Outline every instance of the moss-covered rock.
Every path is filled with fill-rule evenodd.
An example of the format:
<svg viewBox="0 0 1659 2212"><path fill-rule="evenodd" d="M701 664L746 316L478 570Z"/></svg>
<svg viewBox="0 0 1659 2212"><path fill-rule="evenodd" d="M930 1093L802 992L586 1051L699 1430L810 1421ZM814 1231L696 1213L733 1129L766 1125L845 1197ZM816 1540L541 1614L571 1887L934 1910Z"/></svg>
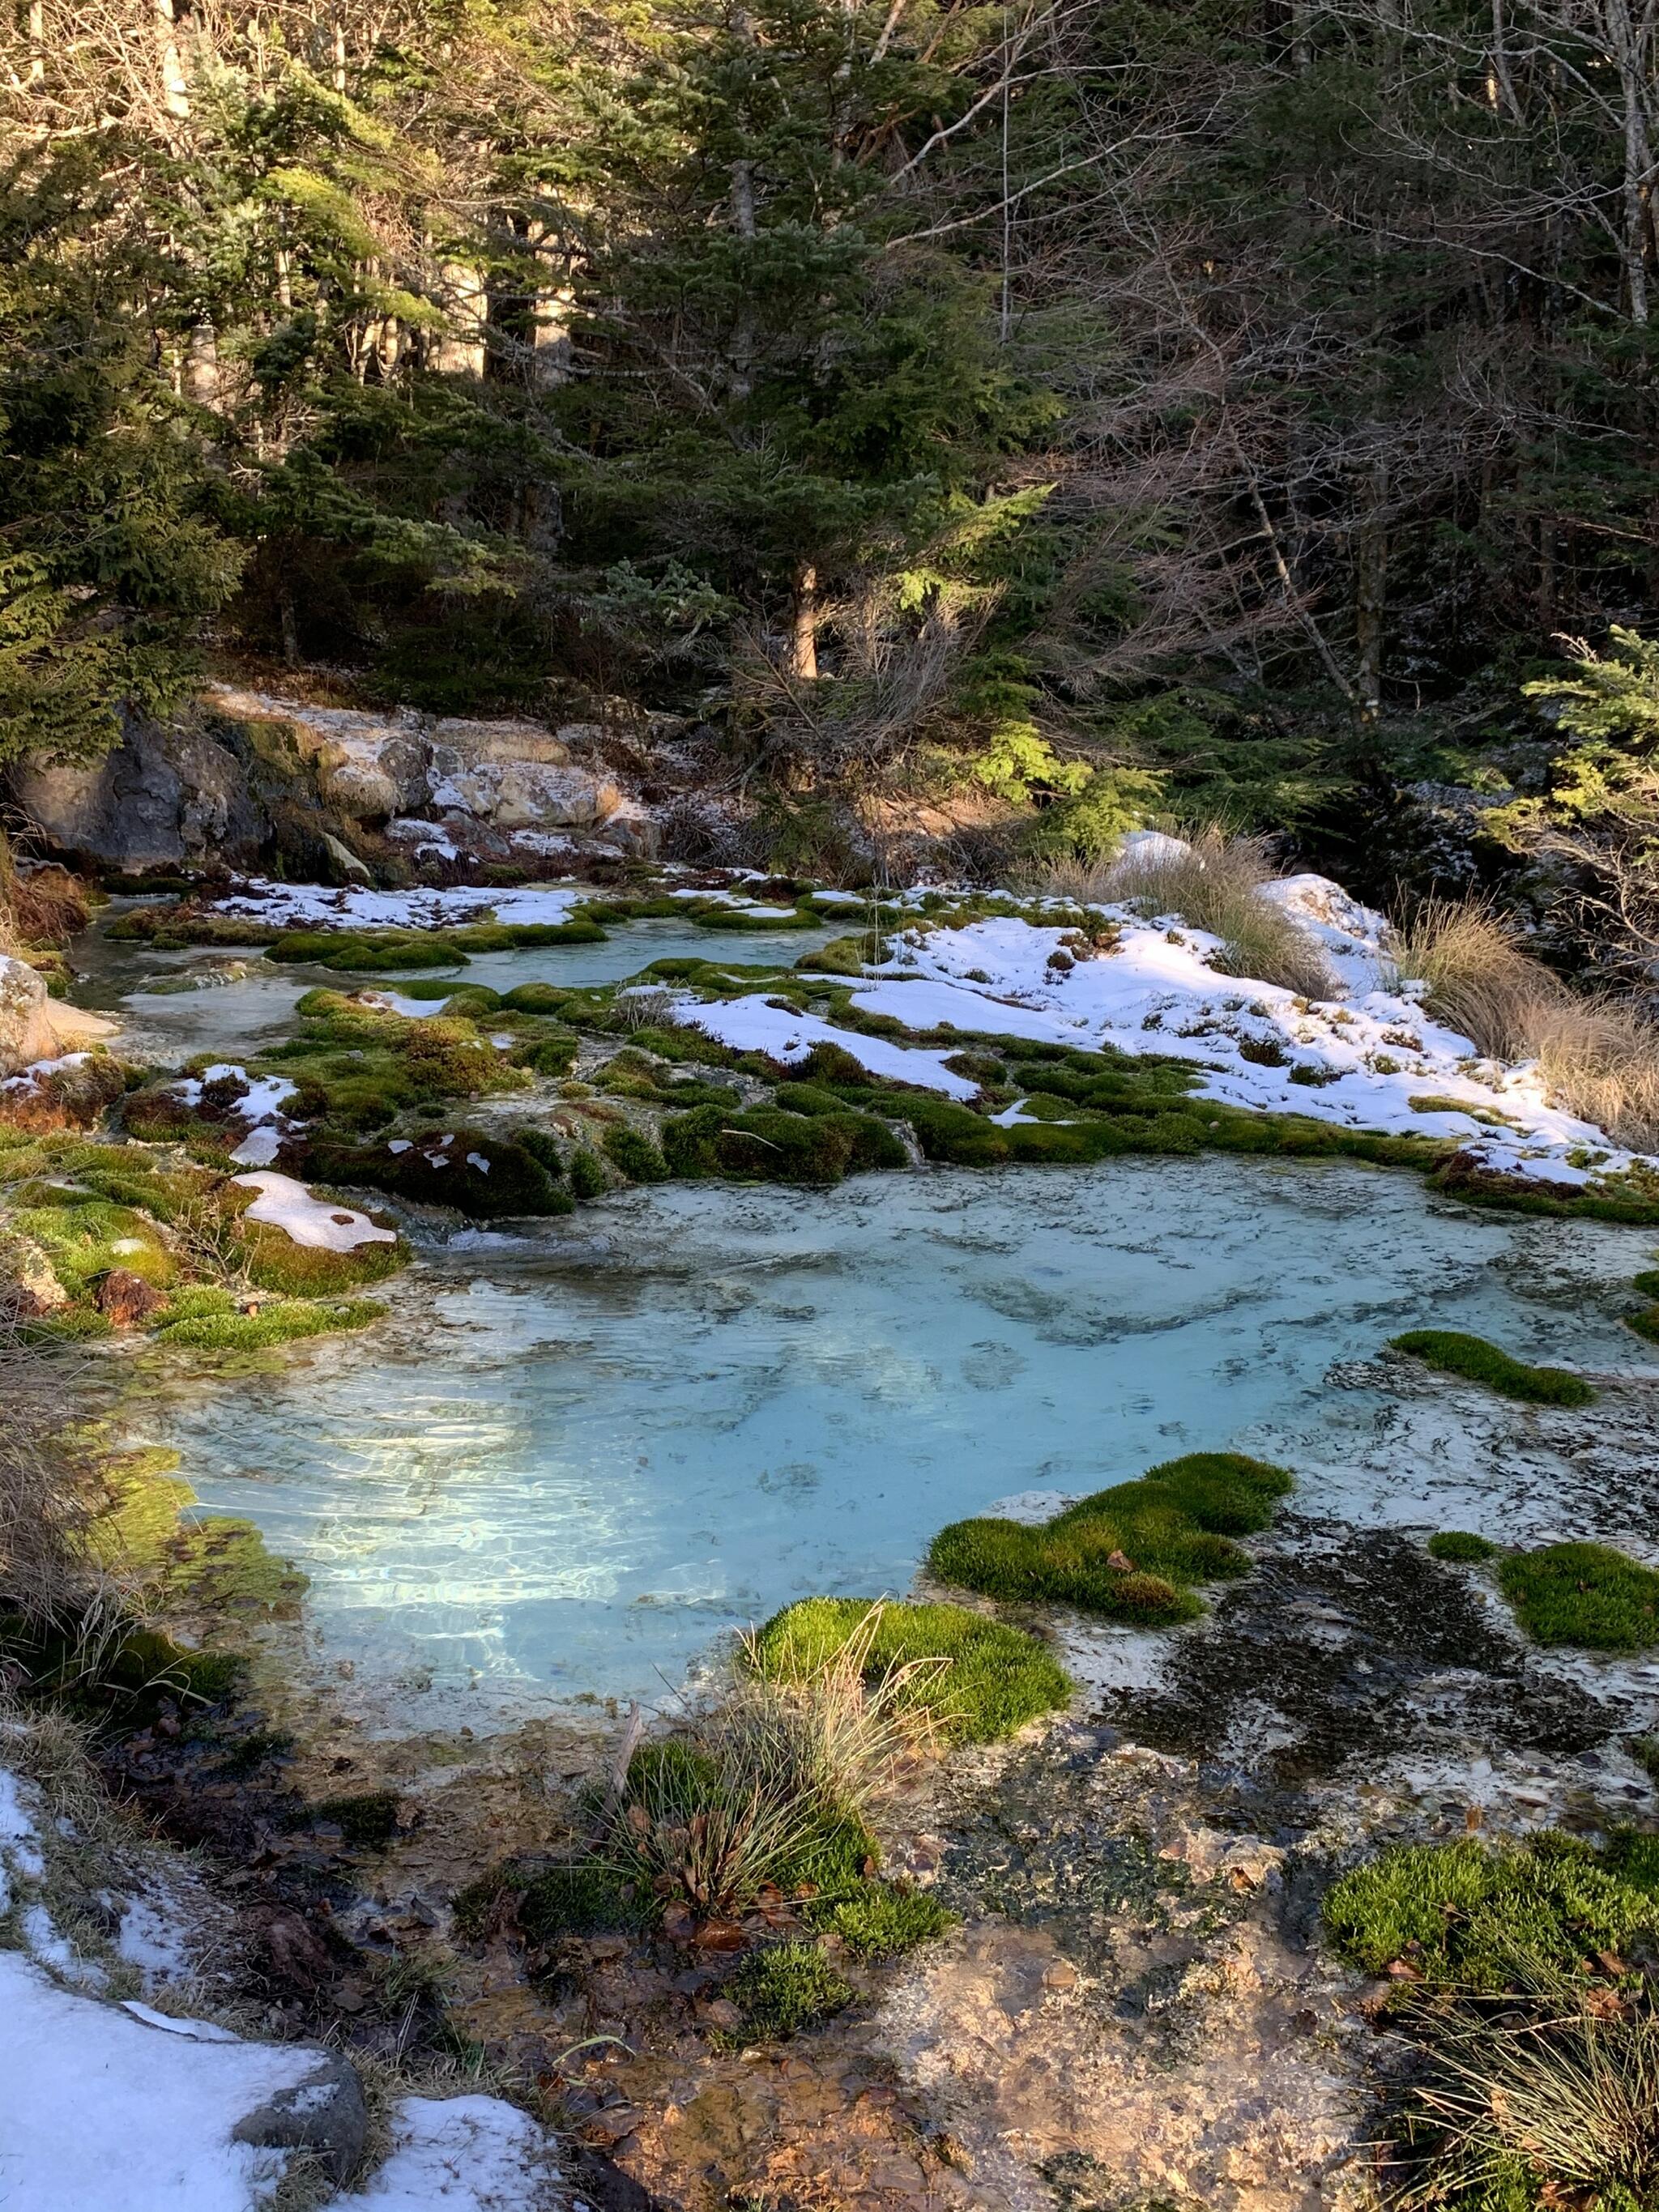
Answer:
<svg viewBox="0 0 1659 2212"><path fill-rule="evenodd" d="M933 1540L927 1564L939 1578L1006 1601L1060 1602L1128 1624L1159 1627L1194 1618L1204 1609L1194 1587L1247 1573L1251 1561L1232 1538L1267 1526L1274 1504L1293 1486L1285 1470L1233 1453L1194 1454L1152 1468L1141 1478L1094 1493L1038 1526L983 1516L949 1525Z"/></svg>
<svg viewBox="0 0 1659 2212"><path fill-rule="evenodd" d="M313 1139L307 1148L307 1170L313 1178L333 1185L383 1190L410 1202L447 1206L477 1219L559 1214L571 1211L572 1197L524 1142L453 1123L447 1128L429 1128L408 1136L362 1145Z"/></svg>
<svg viewBox="0 0 1659 2212"><path fill-rule="evenodd" d="M989 1742L1010 1735L1034 1718L1066 1705L1073 1685L1040 1639L967 1607L945 1603L818 1597L800 1601L774 1615L757 1635L753 1660L766 1674L785 1681L802 1680L824 1668L856 1635L864 1640L863 1674L867 1683L887 1682L899 1705L926 1709L946 1743Z"/></svg>

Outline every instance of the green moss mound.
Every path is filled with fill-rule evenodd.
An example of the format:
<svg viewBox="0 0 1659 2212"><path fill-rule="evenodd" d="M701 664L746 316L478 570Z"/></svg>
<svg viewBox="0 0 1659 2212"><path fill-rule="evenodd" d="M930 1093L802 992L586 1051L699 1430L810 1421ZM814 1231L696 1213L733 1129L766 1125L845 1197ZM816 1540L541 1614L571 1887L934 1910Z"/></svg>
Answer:
<svg viewBox="0 0 1659 2212"><path fill-rule="evenodd" d="M900 1169L908 1164L903 1145L891 1130L872 1115L849 1109L842 1101L815 1092L803 1109L789 1110L781 1104L739 1110L711 1103L670 1118L663 1128L662 1151L672 1173L688 1178L721 1176L735 1180L777 1181L830 1188L854 1171ZM783 1088L798 1096L803 1086L789 1085Z"/></svg>
<svg viewBox="0 0 1659 2212"><path fill-rule="evenodd" d="M222 1352L254 1352L307 1337L364 1328L385 1316L386 1307L372 1300L279 1298L245 1313L232 1293L207 1285L180 1291L171 1299L154 1337L161 1345Z"/></svg>
<svg viewBox="0 0 1659 2212"><path fill-rule="evenodd" d="M249 1250L248 1277L256 1288L299 1297L335 1297L357 1287L386 1279L409 1264L410 1251L404 1241L365 1243L347 1252L297 1245L282 1230L270 1224L254 1224L243 1226Z"/></svg>
<svg viewBox="0 0 1659 2212"><path fill-rule="evenodd" d="M397 1836L398 1799L396 1791L382 1790L338 1796L317 1802L309 1808L307 1818L313 1823L339 1826L345 1844L357 1850L383 1850Z"/></svg>
<svg viewBox="0 0 1659 2212"><path fill-rule="evenodd" d="M1613 1651L1641 1651L1659 1644L1659 1573L1609 1547L1589 1542L1565 1542L1505 1558L1498 1570L1499 1584L1525 1632L1539 1644Z"/></svg>
<svg viewBox="0 0 1659 2212"><path fill-rule="evenodd" d="M604 1151L615 1166L631 1181L639 1183L658 1183L668 1179L670 1170L661 1151L641 1130L622 1123L607 1130L602 1140Z"/></svg>
<svg viewBox="0 0 1659 2212"><path fill-rule="evenodd" d="M1574 1407L1591 1402L1595 1394L1591 1385L1580 1376L1554 1367L1529 1365L1479 1337L1458 1332L1428 1329L1407 1332L1389 1340L1394 1349L1410 1354L1438 1370L1481 1383L1502 1395L1526 1402Z"/></svg>
<svg viewBox="0 0 1659 2212"><path fill-rule="evenodd" d="M872 1682L892 1669L939 1658L948 1662L941 1670L921 1669L905 1693L911 1703L929 1708L945 1740L954 1743L988 1742L1011 1735L1033 1717L1066 1707L1073 1692L1070 1680L1040 1639L968 1608L950 1604L904 1601L884 1605L871 1642L865 1677ZM817 1672L840 1650L869 1616L868 1601L822 1597L799 1601L768 1620L756 1639L756 1658L764 1672L782 1680L800 1679Z"/></svg>
<svg viewBox="0 0 1659 2212"><path fill-rule="evenodd" d="M647 1933L659 1917L659 1905L646 1891L599 1859L585 1858L551 1863L528 1862L495 1869L459 1893L453 1902L456 1929L467 1940L478 1941L502 1917L510 1917L529 1942L546 1945L562 1936Z"/></svg>
<svg viewBox="0 0 1659 2212"><path fill-rule="evenodd" d="M1602 1952L1626 1960L1654 1955L1659 1946L1659 1891L1644 1859L1617 1844L1606 1854L1576 1838L1547 1833L1523 1845L1492 1848L1474 1840L1395 1847L1340 1879L1326 1895L1324 1926L1339 1951L1374 1974L1401 1960L1431 1986L1496 1995L1523 1983L1540 1968L1570 1975Z"/></svg>
<svg viewBox="0 0 1659 2212"><path fill-rule="evenodd" d="M888 1882L872 1882L854 1896L836 1903L826 1916L826 1925L840 1936L848 1954L861 1963L875 1964L902 1955L927 1942L938 1940L957 1923L957 1917L932 1893Z"/></svg>
<svg viewBox="0 0 1659 2212"><path fill-rule="evenodd" d="M308 964L342 972L382 973L404 969L460 966L467 957L460 945L449 937L422 933L298 931L284 933L266 946L265 957L282 964Z"/></svg>
<svg viewBox="0 0 1659 2212"><path fill-rule="evenodd" d="M1431 1556L1445 1562L1471 1564L1482 1562L1497 1556L1499 1547L1478 1534L1461 1531L1439 1532L1430 1538L1426 1547Z"/></svg>
<svg viewBox="0 0 1659 2212"><path fill-rule="evenodd" d="M1195 1618L1204 1610L1194 1586L1247 1573L1250 1559L1232 1539L1268 1526L1275 1503L1293 1487L1287 1471L1237 1453L1204 1453L1159 1464L1139 1479L1095 1493L1036 1527L990 1516L951 1523L935 1538L927 1557L931 1571L941 1579L1007 1602L1062 1602L1124 1624L1163 1627Z"/></svg>
<svg viewBox="0 0 1659 2212"><path fill-rule="evenodd" d="M526 1145L518 1139L453 1124L447 1129L429 1128L406 1138L374 1144L352 1145L313 1139L308 1148L307 1170L313 1177L333 1185L381 1189L411 1202L447 1206L477 1219L553 1215L570 1212L573 1199Z"/></svg>
<svg viewBox="0 0 1659 2212"><path fill-rule="evenodd" d="M855 1992L814 1942L797 1942L773 1945L745 1960L726 1987L726 1994L739 2007L744 2022L739 2039L745 2043L786 2039L823 2023L853 2002Z"/></svg>
<svg viewBox="0 0 1659 2212"><path fill-rule="evenodd" d="M589 1148L579 1147L570 1157L568 1171L570 1188L576 1199L586 1201L601 1197L610 1188L609 1180L597 1156Z"/></svg>

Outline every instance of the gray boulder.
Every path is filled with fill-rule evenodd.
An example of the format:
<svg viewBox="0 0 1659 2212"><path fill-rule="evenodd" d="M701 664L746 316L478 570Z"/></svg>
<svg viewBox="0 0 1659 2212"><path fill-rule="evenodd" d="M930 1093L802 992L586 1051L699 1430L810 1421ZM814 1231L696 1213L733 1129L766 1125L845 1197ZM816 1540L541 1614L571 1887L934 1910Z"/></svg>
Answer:
<svg viewBox="0 0 1659 2212"><path fill-rule="evenodd" d="M352 2064L339 2054L319 2052L317 2067L296 2085L282 2089L235 2124L232 2140L260 2148L304 2150L316 2156L337 2184L343 2185L356 2170L367 2146L368 2119L360 2080Z"/></svg>
<svg viewBox="0 0 1659 2212"><path fill-rule="evenodd" d="M25 766L13 773L10 795L16 808L55 850L130 872L255 851L269 831L269 821L252 794L245 767L234 750L202 729L163 727L137 716L127 716L118 744L100 761L85 766Z"/></svg>

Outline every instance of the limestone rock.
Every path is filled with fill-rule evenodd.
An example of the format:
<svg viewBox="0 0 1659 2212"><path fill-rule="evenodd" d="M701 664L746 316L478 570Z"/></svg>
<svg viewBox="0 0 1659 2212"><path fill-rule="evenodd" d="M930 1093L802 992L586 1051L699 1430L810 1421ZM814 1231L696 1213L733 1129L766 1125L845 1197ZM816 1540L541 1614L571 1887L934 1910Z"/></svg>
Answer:
<svg viewBox="0 0 1659 2212"><path fill-rule="evenodd" d="M0 1074L10 1075L41 1055L33 1048L36 1030L47 995L45 980L36 970L20 959L0 953Z"/></svg>
<svg viewBox="0 0 1659 2212"><path fill-rule="evenodd" d="M119 743L99 762L80 766L29 765L13 771L11 799L54 848L127 871L254 853L268 831L269 822L252 793L246 772L234 750L204 731L163 728L138 717L127 716Z"/></svg>
<svg viewBox="0 0 1659 2212"><path fill-rule="evenodd" d="M368 2138L368 2113L359 2078L351 2063L337 2054L319 2052L315 2070L295 2086L277 2091L269 2100L240 2120L233 2131L233 2140L260 2148L305 2149L313 2154L337 2184L345 2184L362 2159Z"/></svg>
<svg viewBox="0 0 1659 2212"><path fill-rule="evenodd" d="M113 1032L118 1025L108 1018L49 998L44 977L24 960L0 953L0 1079L8 1078L41 1061L51 1060Z"/></svg>
<svg viewBox="0 0 1659 2212"><path fill-rule="evenodd" d="M568 764L570 757L566 732L555 735L539 725L521 720L495 720L454 717L439 719L429 732L434 775L439 776L487 763L528 763L560 766Z"/></svg>
<svg viewBox="0 0 1659 2212"><path fill-rule="evenodd" d="M30 1239L8 1234L0 1250L0 1272L9 1278L13 1285L17 1311L21 1318L36 1318L58 1310L68 1303L68 1294L59 1282L45 1252Z"/></svg>
<svg viewBox="0 0 1659 2212"><path fill-rule="evenodd" d="M483 762L434 781L433 800L440 807L458 810L505 829L549 825L592 830L606 823L622 805L622 795L609 780L580 768L523 761Z"/></svg>

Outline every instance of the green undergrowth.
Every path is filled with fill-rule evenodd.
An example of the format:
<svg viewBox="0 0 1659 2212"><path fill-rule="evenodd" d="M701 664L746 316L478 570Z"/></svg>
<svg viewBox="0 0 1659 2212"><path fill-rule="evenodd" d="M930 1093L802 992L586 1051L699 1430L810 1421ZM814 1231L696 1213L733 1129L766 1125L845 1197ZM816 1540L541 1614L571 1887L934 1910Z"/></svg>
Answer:
<svg viewBox="0 0 1659 2212"><path fill-rule="evenodd" d="M281 1229L243 1218L257 1194L215 1170L181 1162L141 1142L102 1142L63 1132L22 1139L9 1131L0 1137L0 1228L14 1247L38 1254L67 1299L30 1326L42 1339L94 1340L113 1333L98 1303L106 1278L116 1273L137 1277L162 1300L136 1325L158 1344L222 1353L253 1352L294 1339L364 1326L385 1310L351 1294L405 1266L409 1251L401 1240L372 1242L345 1253L296 1245Z"/></svg>
<svg viewBox="0 0 1659 2212"><path fill-rule="evenodd" d="M945 1603L895 1601L883 1605L870 1636L864 1672L872 1684L905 1667L917 1671L899 1690L900 1702L927 1708L942 1740L950 1743L988 1742L1007 1737L1033 1718L1066 1707L1073 1686L1044 1644L1035 1637L966 1607ZM753 1651L763 1673L787 1681L805 1680L824 1667L867 1621L872 1605L866 1600L819 1597L800 1601L775 1614L758 1632Z"/></svg>
<svg viewBox="0 0 1659 2212"><path fill-rule="evenodd" d="M250 1311L234 1293L208 1285L182 1290L169 1302L152 1334L155 1341L162 1346L216 1352L249 1352L324 1334L362 1329L384 1316L386 1307L370 1299L279 1298L260 1303Z"/></svg>
<svg viewBox="0 0 1659 2212"><path fill-rule="evenodd" d="M1642 1651L1659 1644L1659 1573L1612 1547L1592 1542L1563 1542L1506 1556L1498 1568L1498 1583L1523 1630L1539 1644L1612 1651Z"/></svg>
<svg viewBox="0 0 1659 2212"><path fill-rule="evenodd" d="M456 1929L465 1940L478 1942L500 1927L510 1926L532 1945L548 1945L561 1937L647 1933L655 1925L661 1906L647 1888L593 1856L566 1861L513 1863L492 1869L458 1893L453 1903Z"/></svg>
<svg viewBox="0 0 1659 2212"><path fill-rule="evenodd" d="M1627 1325L1635 1332L1650 1342L1659 1344L1659 1269L1649 1269L1638 1273L1633 1279L1632 1289L1648 1303L1639 1310L1626 1316Z"/></svg>
<svg viewBox="0 0 1659 2212"><path fill-rule="evenodd" d="M1576 1838L1548 1832L1524 1844L1491 1846L1473 1838L1443 1844L1398 1844L1338 1880L1324 1898L1323 1918L1326 1931L1341 1954L1374 1974L1403 1964L1402 1992L1413 1984L1495 1995L1547 1975L1578 1973L1586 1961L1612 1957L1633 1978L1643 1963L1659 1963L1659 1838L1623 1832L1602 1851Z"/></svg>
<svg viewBox="0 0 1659 2212"><path fill-rule="evenodd" d="M732 2039L741 2045L786 2039L823 2024L854 2002L856 1992L815 1942L795 1941L770 1945L745 1959L723 1992L742 2013L743 2027Z"/></svg>
<svg viewBox="0 0 1659 2212"><path fill-rule="evenodd" d="M1249 1572L1250 1557L1233 1539L1267 1527L1276 1502L1291 1491L1293 1479L1282 1469L1236 1453L1200 1453L1162 1463L1139 1477L1095 1493L1036 1526L1002 1518L978 1517L950 1524L933 1540L928 1567L941 1580L1006 1602L1062 1603L1125 1624L1161 1627L1195 1618L1205 1609L1196 1587Z"/></svg>
<svg viewBox="0 0 1659 2212"><path fill-rule="evenodd" d="M337 1827L346 1845L356 1850L369 1851L382 1850L393 1840L398 1831L398 1797L394 1790L377 1790L327 1797L308 1805L303 1817L312 1826L324 1825Z"/></svg>
<svg viewBox="0 0 1659 2212"><path fill-rule="evenodd" d="M167 1615L284 1614L291 1612L307 1588L307 1577L268 1550L256 1526L245 1519L195 1515L196 1494L179 1474L179 1455L155 1448L98 1454L97 1463L106 1502L88 1525L84 1543L88 1560L114 1576L122 1587L143 1591L147 1603Z"/></svg>
<svg viewBox="0 0 1659 2212"><path fill-rule="evenodd" d="M1390 1340L1392 1348L1409 1354L1436 1370L1479 1382L1504 1395L1525 1402L1575 1407L1590 1402L1595 1395L1593 1387L1582 1377L1559 1368L1531 1365L1517 1359L1480 1337L1453 1331L1426 1329L1408 1332Z"/></svg>
<svg viewBox="0 0 1659 2212"><path fill-rule="evenodd" d="M1460 1530L1437 1533L1430 1538L1426 1547L1431 1556L1447 1563L1477 1564L1498 1556L1500 1547L1478 1534Z"/></svg>
<svg viewBox="0 0 1659 2212"><path fill-rule="evenodd" d="M195 1650L176 1642L157 1627L129 1627L89 1647L83 1622L74 1620L47 1629L0 1613L0 1657L16 1669L31 1698L58 1703L96 1729L129 1729L150 1724L166 1703L183 1706L187 1713L215 1706L236 1695L246 1680L247 1663L238 1655L218 1650Z"/></svg>
<svg viewBox="0 0 1659 2212"><path fill-rule="evenodd" d="M1611 1652L1636 1652L1659 1646L1659 1573L1612 1547L1589 1541L1568 1541L1507 1552L1485 1538L1469 1532L1446 1532L1428 1540L1429 1553L1444 1562L1480 1565L1496 1561L1496 1581L1522 1631L1539 1644Z"/></svg>
<svg viewBox="0 0 1659 2212"><path fill-rule="evenodd" d="M839 1937L847 1954L861 1964L880 1964L944 1936L957 1923L957 1917L930 1892L884 1881L867 1883L856 1895L836 1901L818 1917L825 1928Z"/></svg>

